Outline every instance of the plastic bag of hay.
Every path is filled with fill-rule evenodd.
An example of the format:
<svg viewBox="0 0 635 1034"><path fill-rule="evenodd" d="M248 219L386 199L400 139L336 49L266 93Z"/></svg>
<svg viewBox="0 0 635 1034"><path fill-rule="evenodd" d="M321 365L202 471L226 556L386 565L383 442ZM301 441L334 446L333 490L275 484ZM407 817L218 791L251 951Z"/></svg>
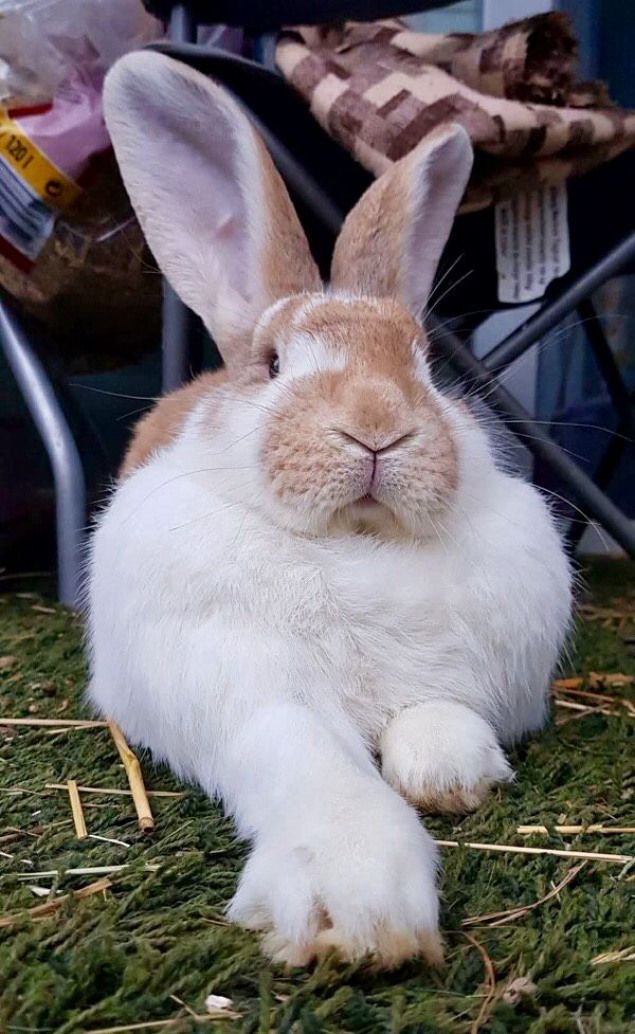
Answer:
<svg viewBox="0 0 635 1034"><path fill-rule="evenodd" d="M76 369L95 369L127 361L155 343L160 321L160 284L121 182L103 119L101 97L103 78L109 66L123 53L161 35L160 24L146 14L139 0L10 0L2 5L0 28L0 283L21 305L23 309L51 331L54 343Z"/></svg>

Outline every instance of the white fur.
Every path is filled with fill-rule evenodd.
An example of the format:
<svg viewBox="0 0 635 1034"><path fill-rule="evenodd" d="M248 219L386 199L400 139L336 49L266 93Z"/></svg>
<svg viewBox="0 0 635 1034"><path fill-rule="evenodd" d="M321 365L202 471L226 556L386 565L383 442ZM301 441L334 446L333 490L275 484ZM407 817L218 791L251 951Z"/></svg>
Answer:
<svg viewBox="0 0 635 1034"><path fill-rule="evenodd" d="M318 336L295 330L285 339L285 362L281 369L281 374L297 377L314 374L319 371L342 372L346 367L346 359L344 353L328 347L326 343Z"/></svg>
<svg viewBox="0 0 635 1034"><path fill-rule="evenodd" d="M474 725L506 745L542 725L549 681L566 632L570 608L570 574L549 510L535 488L497 471L483 433L456 409L452 409L460 444L461 478L457 501L442 538L427 544L384 542L360 535L314 541L277 528L258 504L261 488L257 458L260 409L237 404L212 442L202 429L206 403L202 401L181 438L119 486L94 535L90 585L91 699L99 710L119 721L132 741L146 745L185 778L197 781L212 795L219 794L254 847L231 914L274 931L275 951L290 960L303 958L314 932L318 905L327 909L353 945L372 948L372 930L385 921L410 935L436 926L433 848L404 802L380 780L369 753L404 709L441 701L463 706L431 725L419 744L406 737L401 748L391 734L388 769L412 768L412 750L428 753L415 764L439 785L505 778L508 772L499 752L488 741L485 756L475 742L459 763L447 744L466 745Z"/></svg>
<svg viewBox="0 0 635 1034"><path fill-rule="evenodd" d="M129 738L224 802L253 848L230 912L238 921L267 930L270 953L289 962L305 962L320 943L336 944L352 958L368 950L387 962L434 942L437 926L436 851L414 811L378 773L372 751L381 749L386 777L411 798L448 790L470 794L511 774L500 748L539 727L545 718L549 681L567 630L570 611L570 572L550 512L536 489L498 470L485 433L458 403L437 396L458 449L458 488L433 537L400 539L348 532L319 536L285 522L264 476L261 449L266 422L299 378L345 361L294 329L285 346L286 371L269 384L265 373L256 401L233 382L198 401L177 438L119 485L95 528L90 565L90 698L98 710L119 722ZM251 329L272 298L248 281L261 248L254 205L260 202L257 147L244 117L219 89L163 57L131 54L110 74L106 100L109 121L129 189L155 252L186 298L216 329L245 320ZM440 138L413 187L415 204L431 208L431 251L420 270L412 262L424 253L425 218L416 221L405 259L414 309L448 231L470 165L466 135L455 130ZM418 374L431 392L427 363L417 351ZM169 167L173 143L181 160ZM229 159L216 145L227 138ZM178 202L179 183L188 195Z"/></svg>
<svg viewBox="0 0 635 1034"><path fill-rule="evenodd" d="M286 295L278 299L264 310L258 320L255 326L255 331L262 331L268 326L273 318L281 309L287 305L293 296Z"/></svg>
<svg viewBox="0 0 635 1034"><path fill-rule="evenodd" d="M443 806L445 801L451 811L454 803L467 811L476 806L491 784L511 779L511 770L490 723L469 707L447 699L429 701L399 711L387 725L381 737L382 773L385 779L413 803Z"/></svg>
<svg viewBox="0 0 635 1034"><path fill-rule="evenodd" d="M415 373L419 381L427 388L432 387L432 380L431 371L419 340L412 341L411 349L414 361Z"/></svg>

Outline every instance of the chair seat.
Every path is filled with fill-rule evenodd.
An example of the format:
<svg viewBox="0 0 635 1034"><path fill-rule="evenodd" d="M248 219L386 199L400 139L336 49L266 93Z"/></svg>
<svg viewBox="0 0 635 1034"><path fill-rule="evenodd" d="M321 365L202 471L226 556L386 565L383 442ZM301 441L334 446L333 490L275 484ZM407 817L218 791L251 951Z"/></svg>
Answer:
<svg viewBox="0 0 635 1034"><path fill-rule="evenodd" d="M318 3L313 0L212 0L186 0L185 4L174 0L144 0L144 4L149 12L167 21L174 7L183 7L201 24L223 24L242 27L249 33L254 34L275 30L284 25L318 24L347 19L362 20L395 16L446 6L448 0L322 0Z"/></svg>

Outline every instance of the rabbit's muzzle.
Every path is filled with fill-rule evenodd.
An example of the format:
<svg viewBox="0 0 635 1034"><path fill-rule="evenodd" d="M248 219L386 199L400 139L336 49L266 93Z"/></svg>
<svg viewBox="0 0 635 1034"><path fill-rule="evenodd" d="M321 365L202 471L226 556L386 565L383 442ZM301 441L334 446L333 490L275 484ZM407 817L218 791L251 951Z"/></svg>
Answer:
<svg viewBox="0 0 635 1034"><path fill-rule="evenodd" d="M321 535L371 521L373 531L394 530L396 524L409 534L429 534L432 520L449 506L457 485L457 451L449 424L434 398L421 389L408 398L399 386L386 379L358 378L347 372L323 373L302 379L265 432L263 450L265 472L278 506L284 506L286 522Z"/></svg>

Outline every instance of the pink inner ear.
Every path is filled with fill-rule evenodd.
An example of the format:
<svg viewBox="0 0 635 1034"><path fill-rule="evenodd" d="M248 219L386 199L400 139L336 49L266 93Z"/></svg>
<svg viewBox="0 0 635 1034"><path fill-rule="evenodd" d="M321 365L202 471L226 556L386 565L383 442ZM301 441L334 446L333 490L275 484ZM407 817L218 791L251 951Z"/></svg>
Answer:
<svg viewBox="0 0 635 1034"><path fill-rule="evenodd" d="M135 161L133 173L143 213L142 221L152 248L176 290L205 318L210 305L215 305L214 288L222 290L224 285L240 297L246 284L255 275L254 258L251 254L246 191L256 192L258 171L249 167L239 135L222 103L216 103L214 95L181 78L180 73L174 82L168 77L159 96L144 83L133 89L128 108L134 108L133 129L141 161ZM164 233L169 239L169 251L163 251Z"/></svg>
<svg viewBox="0 0 635 1034"><path fill-rule="evenodd" d="M196 72L160 54L137 51L121 59L108 74L104 92L106 118L126 187L158 264L182 299L200 316L222 349L238 354L271 291L271 269L264 267L262 251L271 239L285 241L269 264L284 286L319 278L287 195L246 117L228 94Z"/></svg>
<svg viewBox="0 0 635 1034"><path fill-rule="evenodd" d="M239 146L221 111L215 111L210 105L209 122L200 136L187 142L186 149L189 153L187 165L174 164L176 175L184 178L183 190L190 214L193 238L206 237L206 251L221 281L240 294L246 278L253 274L253 258L249 253L248 216L246 200L242 192L249 185L241 183L237 171L242 164ZM195 172L192 178L183 175L183 169Z"/></svg>
<svg viewBox="0 0 635 1034"><path fill-rule="evenodd" d="M220 239L229 237L235 230L236 216L229 213L223 217L222 217L213 234L220 240Z"/></svg>
<svg viewBox="0 0 635 1034"><path fill-rule="evenodd" d="M421 314L427 305L438 264L452 229L455 215L468 181L472 164L472 148L465 131L455 126L455 132L443 138L427 151L422 143L421 159L415 166L409 201L413 211L413 218L407 243L403 256L402 277L405 299L411 310Z"/></svg>

